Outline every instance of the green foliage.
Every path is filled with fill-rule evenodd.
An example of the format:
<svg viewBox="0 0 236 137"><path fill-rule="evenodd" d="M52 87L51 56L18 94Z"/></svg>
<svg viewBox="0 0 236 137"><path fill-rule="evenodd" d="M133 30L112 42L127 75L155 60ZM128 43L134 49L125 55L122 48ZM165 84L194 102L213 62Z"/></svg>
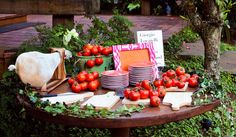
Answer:
<svg viewBox="0 0 236 137"><path fill-rule="evenodd" d="M225 43L221 43L220 48L220 52L223 53L226 51L236 51L236 46L234 45L229 44Z"/></svg>
<svg viewBox="0 0 236 137"><path fill-rule="evenodd" d="M128 4L127 9L128 7L129 11L131 11L135 9L137 9L141 7L141 1L140 0L136 0Z"/></svg>

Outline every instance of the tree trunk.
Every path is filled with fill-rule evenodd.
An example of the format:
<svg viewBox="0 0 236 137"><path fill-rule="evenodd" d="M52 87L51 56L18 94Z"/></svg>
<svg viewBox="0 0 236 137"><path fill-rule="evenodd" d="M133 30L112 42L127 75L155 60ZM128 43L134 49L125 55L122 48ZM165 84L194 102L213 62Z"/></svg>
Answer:
<svg viewBox="0 0 236 137"><path fill-rule="evenodd" d="M222 28L221 26L219 27L208 25L204 28L203 28L201 36L204 43L205 52L204 65L205 68L208 74L209 73L212 77L213 79L218 80L219 80L220 76L220 70L219 72L220 67L219 66L220 54L220 50L221 34Z"/></svg>

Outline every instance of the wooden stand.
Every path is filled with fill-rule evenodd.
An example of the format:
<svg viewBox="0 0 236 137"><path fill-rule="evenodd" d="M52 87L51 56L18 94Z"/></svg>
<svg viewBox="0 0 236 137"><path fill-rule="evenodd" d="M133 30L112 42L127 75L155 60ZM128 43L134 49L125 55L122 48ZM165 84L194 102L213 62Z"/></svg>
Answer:
<svg viewBox="0 0 236 137"><path fill-rule="evenodd" d="M51 52L59 52L60 56L61 63L60 61L60 63L56 69L51 79L46 85L42 87L40 95L41 94L46 94L48 93L60 85L65 81L67 80L66 75L65 64L64 66L65 62L64 60L65 54L65 49L63 48L53 48L52 47Z"/></svg>

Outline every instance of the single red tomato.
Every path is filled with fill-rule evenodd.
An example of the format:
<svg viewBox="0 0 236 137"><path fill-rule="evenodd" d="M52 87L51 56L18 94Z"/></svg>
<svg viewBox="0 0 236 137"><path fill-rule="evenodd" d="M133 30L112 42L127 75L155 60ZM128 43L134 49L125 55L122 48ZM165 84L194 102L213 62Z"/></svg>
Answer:
<svg viewBox="0 0 236 137"><path fill-rule="evenodd" d="M89 44L84 45L83 48L84 49L86 49L91 50L93 47L93 45L88 43Z"/></svg>
<svg viewBox="0 0 236 137"><path fill-rule="evenodd" d="M158 97L162 98L166 95L166 91L164 87L160 87L157 89L158 95Z"/></svg>
<svg viewBox="0 0 236 137"><path fill-rule="evenodd" d="M195 78L197 81L199 78L199 76L197 74L193 74L191 77Z"/></svg>
<svg viewBox="0 0 236 137"><path fill-rule="evenodd" d="M84 70L78 73L81 74L87 75L88 73L88 72Z"/></svg>
<svg viewBox="0 0 236 137"><path fill-rule="evenodd" d="M131 89L130 88L126 88L123 92L125 98L129 99L129 94L131 93Z"/></svg>
<svg viewBox="0 0 236 137"><path fill-rule="evenodd" d="M174 70L171 69L166 72L168 77L171 78L175 78L176 74Z"/></svg>
<svg viewBox="0 0 236 137"><path fill-rule="evenodd" d="M181 81L180 81L176 84L179 89L180 89L184 88L185 84L185 82Z"/></svg>
<svg viewBox="0 0 236 137"><path fill-rule="evenodd" d="M91 74L87 74L86 77L86 81L89 82L94 80L94 75L90 73Z"/></svg>
<svg viewBox="0 0 236 137"><path fill-rule="evenodd" d="M178 86L177 85L178 81L177 79L172 79L172 87Z"/></svg>
<svg viewBox="0 0 236 137"><path fill-rule="evenodd" d="M94 79L100 78L99 77L99 73L96 71L95 71L91 73L94 77Z"/></svg>
<svg viewBox="0 0 236 137"><path fill-rule="evenodd" d="M166 72L165 72L163 73L162 74L162 78L168 75L167 74Z"/></svg>
<svg viewBox="0 0 236 137"><path fill-rule="evenodd" d="M140 92L140 98L143 99L147 99L149 96L149 91L144 89L142 89L138 92Z"/></svg>
<svg viewBox="0 0 236 137"><path fill-rule="evenodd" d="M106 56L110 54L110 52L108 48L104 48L102 51L102 55L105 55Z"/></svg>
<svg viewBox="0 0 236 137"><path fill-rule="evenodd" d="M70 85L72 85L75 81L75 79L71 77L71 78L68 79L69 86Z"/></svg>
<svg viewBox="0 0 236 137"><path fill-rule="evenodd" d="M108 47L109 54L112 54L113 50L113 48L112 47Z"/></svg>
<svg viewBox="0 0 236 137"><path fill-rule="evenodd" d="M98 46L98 52L101 53L103 52L101 51L105 48L102 46Z"/></svg>
<svg viewBox="0 0 236 137"><path fill-rule="evenodd" d="M82 73L79 73L77 76L77 81L80 82L84 82L86 79L86 75Z"/></svg>
<svg viewBox="0 0 236 137"><path fill-rule="evenodd" d="M77 52L77 54L76 52L77 56L82 56L83 55L82 52Z"/></svg>
<svg viewBox="0 0 236 137"><path fill-rule="evenodd" d="M91 51L88 49L84 49L82 53L84 57L85 56L90 56L91 55Z"/></svg>
<svg viewBox="0 0 236 137"><path fill-rule="evenodd" d="M183 82L187 82L187 77L184 75L180 75L178 78L178 80Z"/></svg>
<svg viewBox="0 0 236 137"><path fill-rule="evenodd" d="M139 82L138 81L135 85L135 87L141 87L141 83Z"/></svg>
<svg viewBox="0 0 236 137"><path fill-rule="evenodd" d="M163 83L162 79L158 79L153 82L153 83L155 87L158 87L163 85Z"/></svg>
<svg viewBox="0 0 236 137"><path fill-rule="evenodd" d="M98 79L94 79L96 80L92 80L97 84L98 88L100 85L100 81Z"/></svg>
<svg viewBox="0 0 236 137"><path fill-rule="evenodd" d="M95 58L95 63L96 65L100 65L103 64L103 58L99 57L97 58Z"/></svg>
<svg viewBox="0 0 236 137"><path fill-rule="evenodd" d="M131 91L129 95L129 99L133 101L136 101L140 99L140 93L135 91Z"/></svg>
<svg viewBox="0 0 236 137"><path fill-rule="evenodd" d="M143 80L141 83L141 85L144 89L149 90L151 89L151 86L149 80Z"/></svg>
<svg viewBox="0 0 236 137"><path fill-rule="evenodd" d="M149 97L156 96L158 96L159 93L157 91L149 90Z"/></svg>
<svg viewBox="0 0 236 137"><path fill-rule="evenodd" d="M94 46L91 50L90 50L92 55L97 55L98 53L98 48Z"/></svg>
<svg viewBox="0 0 236 137"><path fill-rule="evenodd" d="M190 76L190 74L186 73L185 72L186 82L189 80Z"/></svg>
<svg viewBox="0 0 236 137"><path fill-rule="evenodd" d="M71 88L73 92L78 93L81 91L81 86L76 82L73 83L75 84L72 84Z"/></svg>
<svg viewBox="0 0 236 137"><path fill-rule="evenodd" d="M187 82L189 82L188 86L189 84L189 87L194 87L198 86L198 82L196 78L192 77L188 79L190 80Z"/></svg>
<svg viewBox="0 0 236 137"><path fill-rule="evenodd" d="M172 80L170 78L169 80L165 80L163 81L163 85L167 88L173 87L172 86Z"/></svg>
<svg viewBox="0 0 236 137"><path fill-rule="evenodd" d="M91 68L95 65L95 61L93 60L89 60L86 62L86 66L90 68Z"/></svg>
<svg viewBox="0 0 236 137"><path fill-rule="evenodd" d="M86 90L88 87L88 82L82 82L81 84L80 82L81 90Z"/></svg>
<svg viewBox="0 0 236 137"><path fill-rule="evenodd" d="M161 102L160 98L157 96L154 96L150 97L150 106L155 107L159 107Z"/></svg>
<svg viewBox="0 0 236 137"><path fill-rule="evenodd" d="M98 86L99 86L98 82L94 80L94 81L89 82L88 84L88 88L90 91L94 91L97 90Z"/></svg>
<svg viewBox="0 0 236 137"><path fill-rule="evenodd" d="M185 73L185 69L183 67L179 66L178 66L175 71L178 76L186 74Z"/></svg>

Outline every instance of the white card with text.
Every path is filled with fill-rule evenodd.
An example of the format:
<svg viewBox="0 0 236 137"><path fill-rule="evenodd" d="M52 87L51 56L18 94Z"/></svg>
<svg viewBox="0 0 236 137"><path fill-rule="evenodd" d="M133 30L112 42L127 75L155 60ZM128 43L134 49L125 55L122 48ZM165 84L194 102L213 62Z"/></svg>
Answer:
<svg viewBox="0 0 236 137"><path fill-rule="evenodd" d="M140 43L147 42L153 42L153 44L156 56L157 66L160 67L164 67L165 65L164 58L163 41L162 30L150 30L146 31L137 31L137 33L136 42Z"/></svg>

